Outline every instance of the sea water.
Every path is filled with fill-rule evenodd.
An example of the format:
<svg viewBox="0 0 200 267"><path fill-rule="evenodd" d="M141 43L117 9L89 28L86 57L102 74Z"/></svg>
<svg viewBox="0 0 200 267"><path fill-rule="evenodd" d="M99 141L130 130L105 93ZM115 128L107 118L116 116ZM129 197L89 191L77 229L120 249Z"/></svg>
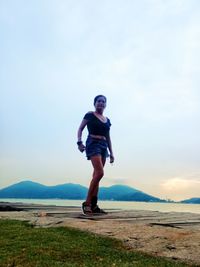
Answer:
<svg viewBox="0 0 200 267"><path fill-rule="evenodd" d="M199 213L200 215L200 204L190 204L174 203L170 203L148 202L144 202L122 201L99 201L99 206L104 209L129 210L147 210L163 212L184 212ZM28 203L49 205L53 205L71 207L81 207L81 202L82 204L83 200L74 200L52 199L21 199L11 198L1 199L0 197L0 202L9 202L14 203L18 202L23 203Z"/></svg>

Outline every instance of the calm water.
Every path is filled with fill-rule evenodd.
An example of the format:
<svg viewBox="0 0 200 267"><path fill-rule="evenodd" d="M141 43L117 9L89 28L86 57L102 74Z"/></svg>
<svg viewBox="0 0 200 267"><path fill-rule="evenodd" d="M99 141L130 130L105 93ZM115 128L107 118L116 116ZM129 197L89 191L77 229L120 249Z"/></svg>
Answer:
<svg viewBox="0 0 200 267"><path fill-rule="evenodd" d="M115 201L99 201L99 206L100 206L105 209L112 209L133 210L150 210L164 212L168 212L172 211L177 212L186 212L199 213L200 215L200 204L189 204L167 203L159 203L137 202ZM26 203L43 204L50 205L67 206L71 206L80 207L82 202L81 200L71 200L51 199L0 199L0 202L4 201L5 202L19 202Z"/></svg>

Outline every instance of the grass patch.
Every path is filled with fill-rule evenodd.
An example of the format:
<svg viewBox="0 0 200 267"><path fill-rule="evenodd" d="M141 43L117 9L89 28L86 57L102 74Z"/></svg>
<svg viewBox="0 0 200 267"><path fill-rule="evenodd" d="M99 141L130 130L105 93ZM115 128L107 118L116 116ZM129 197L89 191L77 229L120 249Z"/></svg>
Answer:
<svg viewBox="0 0 200 267"><path fill-rule="evenodd" d="M105 266L114 267L127 267L131 266L142 267L140 266L151 267L155 266L162 267L183 267L188 265L178 262L167 260L162 258L152 257L141 253L129 251L125 249L121 241L111 238L101 237L97 235L67 227L51 228L35 228L27 223L19 221L9 220L0 220L0 267L67 267L65 266L75 267L85 266L92 267L101 267Z"/></svg>

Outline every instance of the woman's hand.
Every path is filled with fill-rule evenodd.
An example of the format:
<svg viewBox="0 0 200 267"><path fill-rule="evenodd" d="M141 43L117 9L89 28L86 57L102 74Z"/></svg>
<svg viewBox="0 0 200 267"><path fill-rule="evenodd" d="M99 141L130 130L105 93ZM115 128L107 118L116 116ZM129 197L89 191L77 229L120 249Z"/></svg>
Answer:
<svg viewBox="0 0 200 267"><path fill-rule="evenodd" d="M114 163L114 155L112 154L110 154L110 163Z"/></svg>
<svg viewBox="0 0 200 267"><path fill-rule="evenodd" d="M78 148L80 152L84 152L85 150L85 146L83 144L79 144L81 145L78 145Z"/></svg>

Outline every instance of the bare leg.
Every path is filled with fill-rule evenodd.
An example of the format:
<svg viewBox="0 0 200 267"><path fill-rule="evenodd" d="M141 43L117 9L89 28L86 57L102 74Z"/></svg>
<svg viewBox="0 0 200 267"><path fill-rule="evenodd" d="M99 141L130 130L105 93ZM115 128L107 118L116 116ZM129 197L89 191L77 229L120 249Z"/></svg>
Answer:
<svg viewBox="0 0 200 267"><path fill-rule="evenodd" d="M98 182L98 186L97 186L95 191L94 192L93 197L97 197L99 189L99 184ZM103 167L104 167L106 160L106 158L102 158L101 156L101 159ZM93 175L94 175L94 174L93 173Z"/></svg>
<svg viewBox="0 0 200 267"><path fill-rule="evenodd" d="M90 184L86 201L86 202L89 206L91 203L92 197L97 195L98 191L99 183L104 174L104 170L103 169L105 162L103 161L101 156L98 155L96 156L91 157L91 161L94 169L93 173L93 177L90 183Z"/></svg>

